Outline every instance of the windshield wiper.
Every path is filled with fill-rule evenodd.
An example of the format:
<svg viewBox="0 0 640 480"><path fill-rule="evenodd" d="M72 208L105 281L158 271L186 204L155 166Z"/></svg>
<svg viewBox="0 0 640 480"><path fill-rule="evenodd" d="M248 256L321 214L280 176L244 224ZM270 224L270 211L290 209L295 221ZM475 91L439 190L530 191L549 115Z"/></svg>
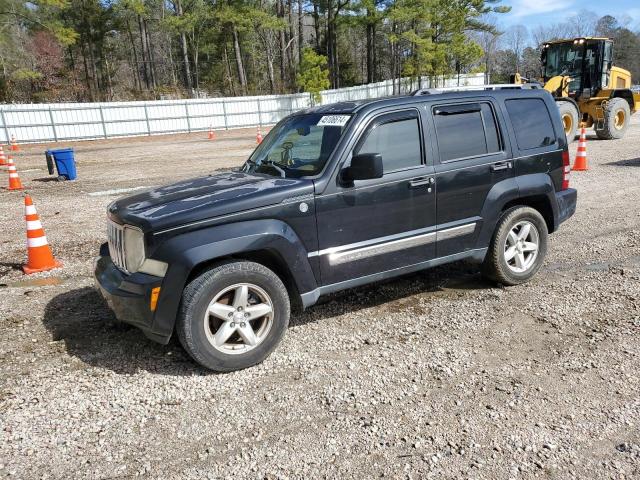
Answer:
<svg viewBox="0 0 640 480"><path fill-rule="evenodd" d="M260 168L262 166L271 167L279 173L284 179L286 176L285 170L289 170L290 168L283 164L278 163L272 160L268 160L264 159L263 160L255 161L251 159L247 159L244 165L248 164L252 166L256 169Z"/></svg>
<svg viewBox="0 0 640 480"><path fill-rule="evenodd" d="M276 162L272 160L266 160L260 163L266 165L267 165L272 167L279 172L282 178L286 178L286 174L285 170L290 169L287 166Z"/></svg>
<svg viewBox="0 0 640 480"><path fill-rule="evenodd" d="M254 167L258 165L254 160L248 159L247 159L239 171L246 172L248 171L247 165L251 166L255 166Z"/></svg>

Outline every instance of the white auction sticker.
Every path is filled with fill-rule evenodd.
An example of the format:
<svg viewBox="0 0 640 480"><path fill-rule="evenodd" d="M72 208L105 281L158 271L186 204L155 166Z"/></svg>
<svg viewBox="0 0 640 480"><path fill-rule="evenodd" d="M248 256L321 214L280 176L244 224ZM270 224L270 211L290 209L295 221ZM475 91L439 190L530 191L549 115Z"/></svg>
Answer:
<svg viewBox="0 0 640 480"><path fill-rule="evenodd" d="M345 125L348 121L350 119L350 115L324 115L317 124L317 126L337 126L341 127Z"/></svg>

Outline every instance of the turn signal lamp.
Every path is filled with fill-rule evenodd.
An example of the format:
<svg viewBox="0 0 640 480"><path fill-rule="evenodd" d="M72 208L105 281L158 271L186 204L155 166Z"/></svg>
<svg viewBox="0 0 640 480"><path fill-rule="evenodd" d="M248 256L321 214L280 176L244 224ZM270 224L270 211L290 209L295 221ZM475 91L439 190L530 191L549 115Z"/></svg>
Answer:
<svg viewBox="0 0 640 480"><path fill-rule="evenodd" d="M150 309L153 313L156 309L158 300L161 287L155 287L151 290L150 303Z"/></svg>

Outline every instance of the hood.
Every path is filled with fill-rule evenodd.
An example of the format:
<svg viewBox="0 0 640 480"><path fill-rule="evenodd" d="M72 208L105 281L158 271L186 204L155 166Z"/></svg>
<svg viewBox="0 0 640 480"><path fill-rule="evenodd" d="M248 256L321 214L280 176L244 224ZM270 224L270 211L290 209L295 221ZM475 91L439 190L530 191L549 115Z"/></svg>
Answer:
<svg viewBox="0 0 640 480"><path fill-rule="evenodd" d="M290 197L313 193L313 182L309 180L280 178L263 175L229 172L190 179L120 199L108 206L109 215L119 222L141 227L145 232L156 231L213 218L224 215L276 204Z"/></svg>

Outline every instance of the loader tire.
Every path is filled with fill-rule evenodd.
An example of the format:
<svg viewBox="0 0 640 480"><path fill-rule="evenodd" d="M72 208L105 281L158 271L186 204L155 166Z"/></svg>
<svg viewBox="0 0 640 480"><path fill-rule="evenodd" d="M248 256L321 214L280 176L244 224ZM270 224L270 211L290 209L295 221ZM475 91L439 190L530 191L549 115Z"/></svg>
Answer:
<svg viewBox="0 0 640 480"><path fill-rule="evenodd" d="M606 140L623 138L628 127L631 113L628 102L622 98L613 98L607 102L604 108L604 120L601 128L596 128L595 132L598 138Z"/></svg>
<svg viewBox="0 0 640 480"><path fill-rule="evenodd" d="M569 144L575 141L579 122L579 113L574 104L567 101L556 101L559 110L567 140Z"/></svg>

